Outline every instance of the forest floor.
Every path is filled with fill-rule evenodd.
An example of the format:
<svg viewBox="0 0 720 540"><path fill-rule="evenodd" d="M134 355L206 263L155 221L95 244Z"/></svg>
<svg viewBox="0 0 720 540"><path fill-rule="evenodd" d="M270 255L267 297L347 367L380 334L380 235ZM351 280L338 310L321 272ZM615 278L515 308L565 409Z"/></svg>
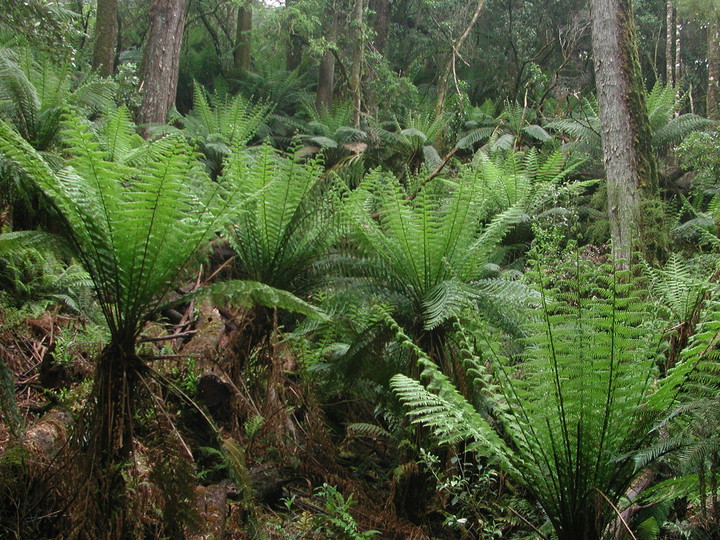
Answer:
<svg viewBox="0 0 720 540"><path fill-rule="evenodd" d="M198 317L180 327L149 325L143 335L152 337L144 351L160 357L151 367L184 391L185 401L161 388L154 389L165 412L170 411L172 431L193 461L192 493L196 528L186 528L186 538L395 538L400 539L459 538L463 535L442 525L441 502L435 494L435 483L395 442L377 434L352 433L346 426L378 424L372 403L336 394L320 404L313 384L302 379L293 352L280 343L266 344L278 369L256 363L247 366L246 387L233 386L223 367L229 351L236 350L243 334L243 313L223 314L211 306L201 306ZM73 433L89 403L94 360L101 348L85 320L46 312L37 317L11 321L0 311L0 355L12 374L22 434L13 438L7 414L0 422L0 497L0 527L20 538L65 537L76 521L73 492L84 480L64 474L79 442ZM163 502L158 500L143 507L143 496L138 495L137 526L146 538L160 537ZM166 438L138 430L135 448L136 468L142 469L162 447ZM158 482L153 473L141 473L144 482ZM173 332L183 337L168 339Z"/></svg>

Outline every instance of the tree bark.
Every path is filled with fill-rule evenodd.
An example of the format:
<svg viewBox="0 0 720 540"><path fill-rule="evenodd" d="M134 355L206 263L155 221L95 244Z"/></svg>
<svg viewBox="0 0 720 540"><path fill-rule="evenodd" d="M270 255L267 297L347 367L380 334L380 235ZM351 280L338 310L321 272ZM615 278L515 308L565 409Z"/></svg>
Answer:
<svg viewBox="0 0 720 540"><path fill-rule="evenodd" d="M251 0L247 0L245 4L241 5L238 9L237 19L236 42L233 56L235 68L245 71L250 70L251 64L251 42L252 20L252 7Z"/></svg>
<svg viewBox="0 0 720 540"><path fill-rule="evenodd" d="M352 53L352 63L350 77L350 89L354 111L354 123L357 128L360 124L362 101L362 90L361 86L364 58L364 19L363 15L365 7L365 0L355 0L353 10L351 21L351 31L355 48Z"/></svg>
<svg viewBox="0 0 720 540"><path fill-rule="evenodd" d="M716 17L708 24L708 50L707 54L708 60L708 86L706 98L706 109L708 118L715 120L720 120L719 96L720 92L720 24Z"/></svg>
<svg viewBox="0 0 720 540"><path fill-rule="evenodd" d="M646 250L656 251L658 239L648 238L648 235L660 235L647 220L658 219L659 208L643 203L643 199L655 201L658 191L657 167L650 145L651 138L644 90L637 49L631 0L591 0L592 42L605 168L607 179L608 209L611 233L613 257L620 261L630 261L634 248L643 245Z"/></svg>
<svg viewBox="0 0 720 540"><path fill-rule="evenodd" d="M152 0L150 7L151 23L143 59L142 82L143 98L139 113L138 123L146 125L165 122L168 113L175 103L179 71L180 52L182 43L185 18L185 0Z"/></svg>
<svg viewBox="0 0 720 540"><path fill-rule="evenodd" d="M92 69L104 76L112 76L114 69L119 28L118 19L118 0L98 0L97 7L97 14L94 35L94 43L92 63Z"/></svg>
<svg viewBox="0 0 720 540"><path fill-rule="evenodd" d="M316 98L316 109L319 114L324 110L328 111L332 109L334 83L335 61L335 54L331 49L324 52L319 68ZM329 16L331 19L329 32L327 39L331 46L335 44L337 40L338 26L338 15L333 2Z"/></svg>

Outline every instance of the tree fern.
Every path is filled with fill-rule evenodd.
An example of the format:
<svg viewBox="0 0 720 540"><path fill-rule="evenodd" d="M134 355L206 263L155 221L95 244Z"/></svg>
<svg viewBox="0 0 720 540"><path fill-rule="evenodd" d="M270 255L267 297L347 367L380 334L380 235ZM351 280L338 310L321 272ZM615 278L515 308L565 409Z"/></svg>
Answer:
<svg viewBox="0 0 720 540"><path fill-rule="evenodd" d="M317 160L303 162L297 157L284 157L265 145L257 155L238 155L229 166L228 174L243 179L243 190L250 194L259 193L247 206L248 210L232 224L229 240L238 255L238 266L242 277L297 294L306 295L317 285L319 275L316 269L337 238L340 230L336 213L342 201L342 188L334 180L334 176L324 176L322 162Z"/></svg>
<svg viewBox="0 0 720 540"><path fill-rule="evenodd" d="M348 216L360 243L360 263L353 267L345 266L356 278L353 285L368 294L375 302L391 306L392 314L419 346L452 377L458 374L456 360L446 347L452 331L450 323L463 310L471 306L485 316L509 330L518 330L519 307L532 295L525 286L496 278L496 270L489 264L495 260L497 248L509 230L524 218L524 212L518 204L495 216L491 212L490 200L470 169L466 169L461 177L450 186L439 181L427 186L412 201L408 200L401 184L394 176L376 172L367 177L361 187L351 195L347 209ZM377 339L388 339L382 331L374 332Z"/></svg>
<svg viewBox="0 0 720 540"><path fill-rule="evenodd" d="M136 165L108 160L111 143L102 145L87 125L73 117L65 117L63 135L68 146L66 166L56 173L26 141L6 124L0 121L0 151L35 182L57 207L67 223L67 233L76 255L90 275L96 295L110 332L110 341L98 359L93 395L95 406L88 427L91 476L99 482L101 513L123 501L124 485L120 467L132 454L136 386L142 381L147 369L135 350L135 341L145 320L153 314L196 254L226 223L236 217L246 198L239 197L239 185L223 177L216 183L209 182L186 143L179 136L146 145L157 146L157 151L148 150ZM119 531L125 526L122 505L116 519L106 524L108 530Z"/></svg>
<svg viewBox="0 0 720 540"><path fill-rule="evenodd" d="M515 477L537 498L561 539L600 538L613 512L601 499L598 491L616 503L624 493L635 474L633 455L647 438L650 427L647 408L653 389L652 384L659 337L651 322L654 318L653 307L645 304L609 269L594 272L579 265L570 281L561 283L562 290L545 291L538 321L527 325L528 336L521 358L510 361L499 354L489 339L479 351L469 353L467 362L477 387L483 390L485 414L469 410L470 405L460 398L454 386L432 365L425 362L424 387L398 374L392 383L401 400L408 405L415 421L428 425L445 441L453 441L457 437L470 440L473 449L491 457L504 470ZM450 419L444 426L440 420L444 414Z"/></svg>
<svg viewBox="0 0 720 540"><path fill-rule="evenodd" d="M239 94L231 98L215 96L211 99L199 84L195 83L193 91L193 109L189 115L184 118L185 133L204 155L208 171L213 175L219 174L224 159L231 154L233 148L241 148L255 136L270 114L271 106L264 104L254 104Z"/></svg>

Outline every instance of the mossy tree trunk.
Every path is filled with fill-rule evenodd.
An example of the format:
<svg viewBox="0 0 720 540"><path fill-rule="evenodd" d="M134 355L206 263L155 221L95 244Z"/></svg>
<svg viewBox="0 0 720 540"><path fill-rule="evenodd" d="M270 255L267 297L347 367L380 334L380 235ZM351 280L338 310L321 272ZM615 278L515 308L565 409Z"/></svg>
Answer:
<svg viewBox="0 0 720 540"><path fill-rule="evenodd" d="M659 258L664 247L662 226L663 218L658 196L659 190L657 163L651 148L651 134L636 41L636 33L631 0L591 0L592 38L598 103L600 116L605 169L607 180L608 209L613 255L616 259L629 261L635 248L642 247L651 258Z"/></svg>
<svg viewBox="0 0 720 540"><path fill-rule="evenodd" d="M286 67L287 71L292 71L298 68L302 62L303 50L303 45L302 38L296 32L294 28L294 15L291 10L294 10L298 0L285 0L285 8L291 11L291 15L287 18L288 34L286 46Z"/></svg>
<svg viewBox="0 0 720 540"><path fill-rule="evenodd" d="M94 33L94 43L92 63L92 69L104 76L112 76L114 69L119 28L118 13L118 0L98 0L97 7L97 14Z"/></svg>

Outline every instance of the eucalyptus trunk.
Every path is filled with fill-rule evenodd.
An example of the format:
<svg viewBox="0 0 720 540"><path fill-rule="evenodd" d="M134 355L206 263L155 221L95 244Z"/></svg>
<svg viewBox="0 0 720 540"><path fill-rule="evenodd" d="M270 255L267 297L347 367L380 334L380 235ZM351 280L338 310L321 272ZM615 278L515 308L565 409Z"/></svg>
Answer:
<svg viewBox="0 0 720 540"><path fill-rule="evenodd" d="M92 63L92 68L98 73L104 76L111 76L114 70L116 51L116 47L118 39L119 26L118 15L118 0L98 0L97 7L97 13L94 34L94 43Z"/></svg>
<svg viewBox="0 0 720 540"><path fill-rule="evenodd" d="M655 224L647 220L646 212L651 218L657 217L658 207L647 203L656 199L659 188L657 166L650 144L651 139L647 108L637 49L631 0L591 0L592 38L596 83L607 186L608 208L613 256L618 260L630 261L634 247L650 242L643 247L650 252L656 250L654 235L660 234L658 230L650 230Z"/></svg>
<svg viewBox="0 0 720 540"><path fill-rule="evenodd" d="M455 60L476 23L486 0L478 0L475 9L466 27L455 43L451 43L451 50L448 58L438 79L437 88L437 98L435 110L436 116L440 116L443 112L448 91L450 78L455 76Z"/></svg>
<svg viewBox="0 0 720 540"><path fill-rule="evenodd" d="M152 0L150 7L151 22L143 59L142 79L143 97L138 120L140 124L153 124L164 123L175 102L179 72L180 53L183 37L185 17L185 0Z"/></svg>

